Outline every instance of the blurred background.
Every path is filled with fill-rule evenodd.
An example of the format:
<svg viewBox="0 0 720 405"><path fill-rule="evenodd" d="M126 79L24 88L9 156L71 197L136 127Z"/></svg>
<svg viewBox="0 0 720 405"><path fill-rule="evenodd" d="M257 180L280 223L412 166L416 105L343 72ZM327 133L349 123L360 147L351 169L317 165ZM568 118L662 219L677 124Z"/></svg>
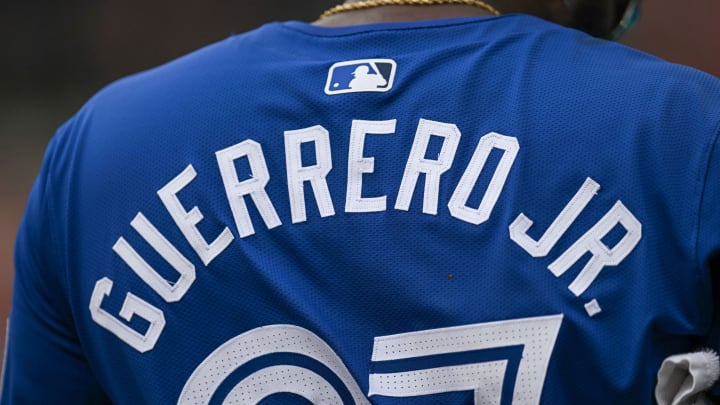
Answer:
<svg viewBox="0 0 720 405"><path fill-rule="evenodd" d="M103 86L118 78L165 62L199 47L274 20L294 20L311 21L325 9L342 0L258 0L252 1L206 0L201 2L185 0L132 0L118 1L96 0L1 0L0 5L0 196L0 348L4 347L4 328L9 309L13 274L12 253L15 235L32 182L39 169L44 148L56 128L79 108L85 100ZM674 62L690 65L720 77L720 4L718 0L697 0L679 3L671 0L648 0L643 2L641 22L622 40L626 44Z"/></svg>

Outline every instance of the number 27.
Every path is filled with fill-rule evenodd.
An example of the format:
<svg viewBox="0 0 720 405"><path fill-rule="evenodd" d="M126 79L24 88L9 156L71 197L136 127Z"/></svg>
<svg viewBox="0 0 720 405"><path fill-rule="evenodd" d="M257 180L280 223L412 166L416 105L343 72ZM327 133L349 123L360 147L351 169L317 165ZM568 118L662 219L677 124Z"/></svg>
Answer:
<svg viewBox="0 0 720 405"><path fill-rule="evenodd" d="M372 359L374 372L370 374L368 397L379 396L403 398L461 391L473 391L475 404L500 404L503 394L503 387L513 379L512 403L539 404L548 365L564 316L560 315L518 319L412 332L375 338ZM271 325L248 331L226 342L207 357L195 370L185 385L177 404L207 404L217 399L218 389L233 372L254 359L278 353L293 353L313 359L329 369L345 385L344 389L356 404L369 404L368 400L342 361L329 345L312 332L294 325ZM303 397L315 404L338 404L343 402L341 394L326 380L312 370L297 366L281 364L258 370L237 383L226 397L253 405L274 394L292 393ZM290 376L280 385L278 375ZM309 389L307 381L313 381L314 388ZM512 356L514 349L518 355Z"/></svg>

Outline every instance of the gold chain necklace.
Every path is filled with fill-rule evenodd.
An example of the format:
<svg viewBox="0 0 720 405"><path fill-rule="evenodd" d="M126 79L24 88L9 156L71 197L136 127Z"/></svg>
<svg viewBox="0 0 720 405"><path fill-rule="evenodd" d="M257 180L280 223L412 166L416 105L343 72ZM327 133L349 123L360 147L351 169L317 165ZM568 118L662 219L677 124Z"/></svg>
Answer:
<svg viewBox="0 0 720 405"><path fill-rule="evenodd" d="M431 5L454 4L465 5L477 7L485 10L496 16L501 14L497 9L482 1L476 0L364 0L364 1L342 4L333 7L324 12L319 18L322 19L343 12L359 10L383 6L400 5Z"/></svg>

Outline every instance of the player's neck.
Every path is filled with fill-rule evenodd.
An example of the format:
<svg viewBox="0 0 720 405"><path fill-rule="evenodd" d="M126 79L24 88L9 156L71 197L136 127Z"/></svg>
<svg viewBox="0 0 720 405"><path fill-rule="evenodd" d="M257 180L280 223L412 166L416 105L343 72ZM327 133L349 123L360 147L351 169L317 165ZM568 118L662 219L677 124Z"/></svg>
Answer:
<svg viewBox="0 0 720 405"><path fill-rule="evenodd" d="M421 6L409 5L392 5L360 10L348 11L335 14L328 17L319 19L313 23L314 25L332 27L359 25L389 22L395 22L414 21L434 19L481 16L492 16L490 12L480 8L463 5L425 5Z"/></svg>

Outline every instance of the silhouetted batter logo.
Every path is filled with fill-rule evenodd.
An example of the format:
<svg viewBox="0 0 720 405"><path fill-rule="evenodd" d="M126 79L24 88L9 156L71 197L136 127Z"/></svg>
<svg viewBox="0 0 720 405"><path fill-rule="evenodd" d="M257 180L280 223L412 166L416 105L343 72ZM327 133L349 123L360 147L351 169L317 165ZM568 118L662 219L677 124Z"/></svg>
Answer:
<svg viewBox="0 0 720 405"><path fill-rule="evenodd" d="M389 59L366 59L362 60L347 61L335 63L330 69L325 89L325 93L331 95L360 92L384 92L388 91L392 88L396 70L396 61Z"/></svg>

